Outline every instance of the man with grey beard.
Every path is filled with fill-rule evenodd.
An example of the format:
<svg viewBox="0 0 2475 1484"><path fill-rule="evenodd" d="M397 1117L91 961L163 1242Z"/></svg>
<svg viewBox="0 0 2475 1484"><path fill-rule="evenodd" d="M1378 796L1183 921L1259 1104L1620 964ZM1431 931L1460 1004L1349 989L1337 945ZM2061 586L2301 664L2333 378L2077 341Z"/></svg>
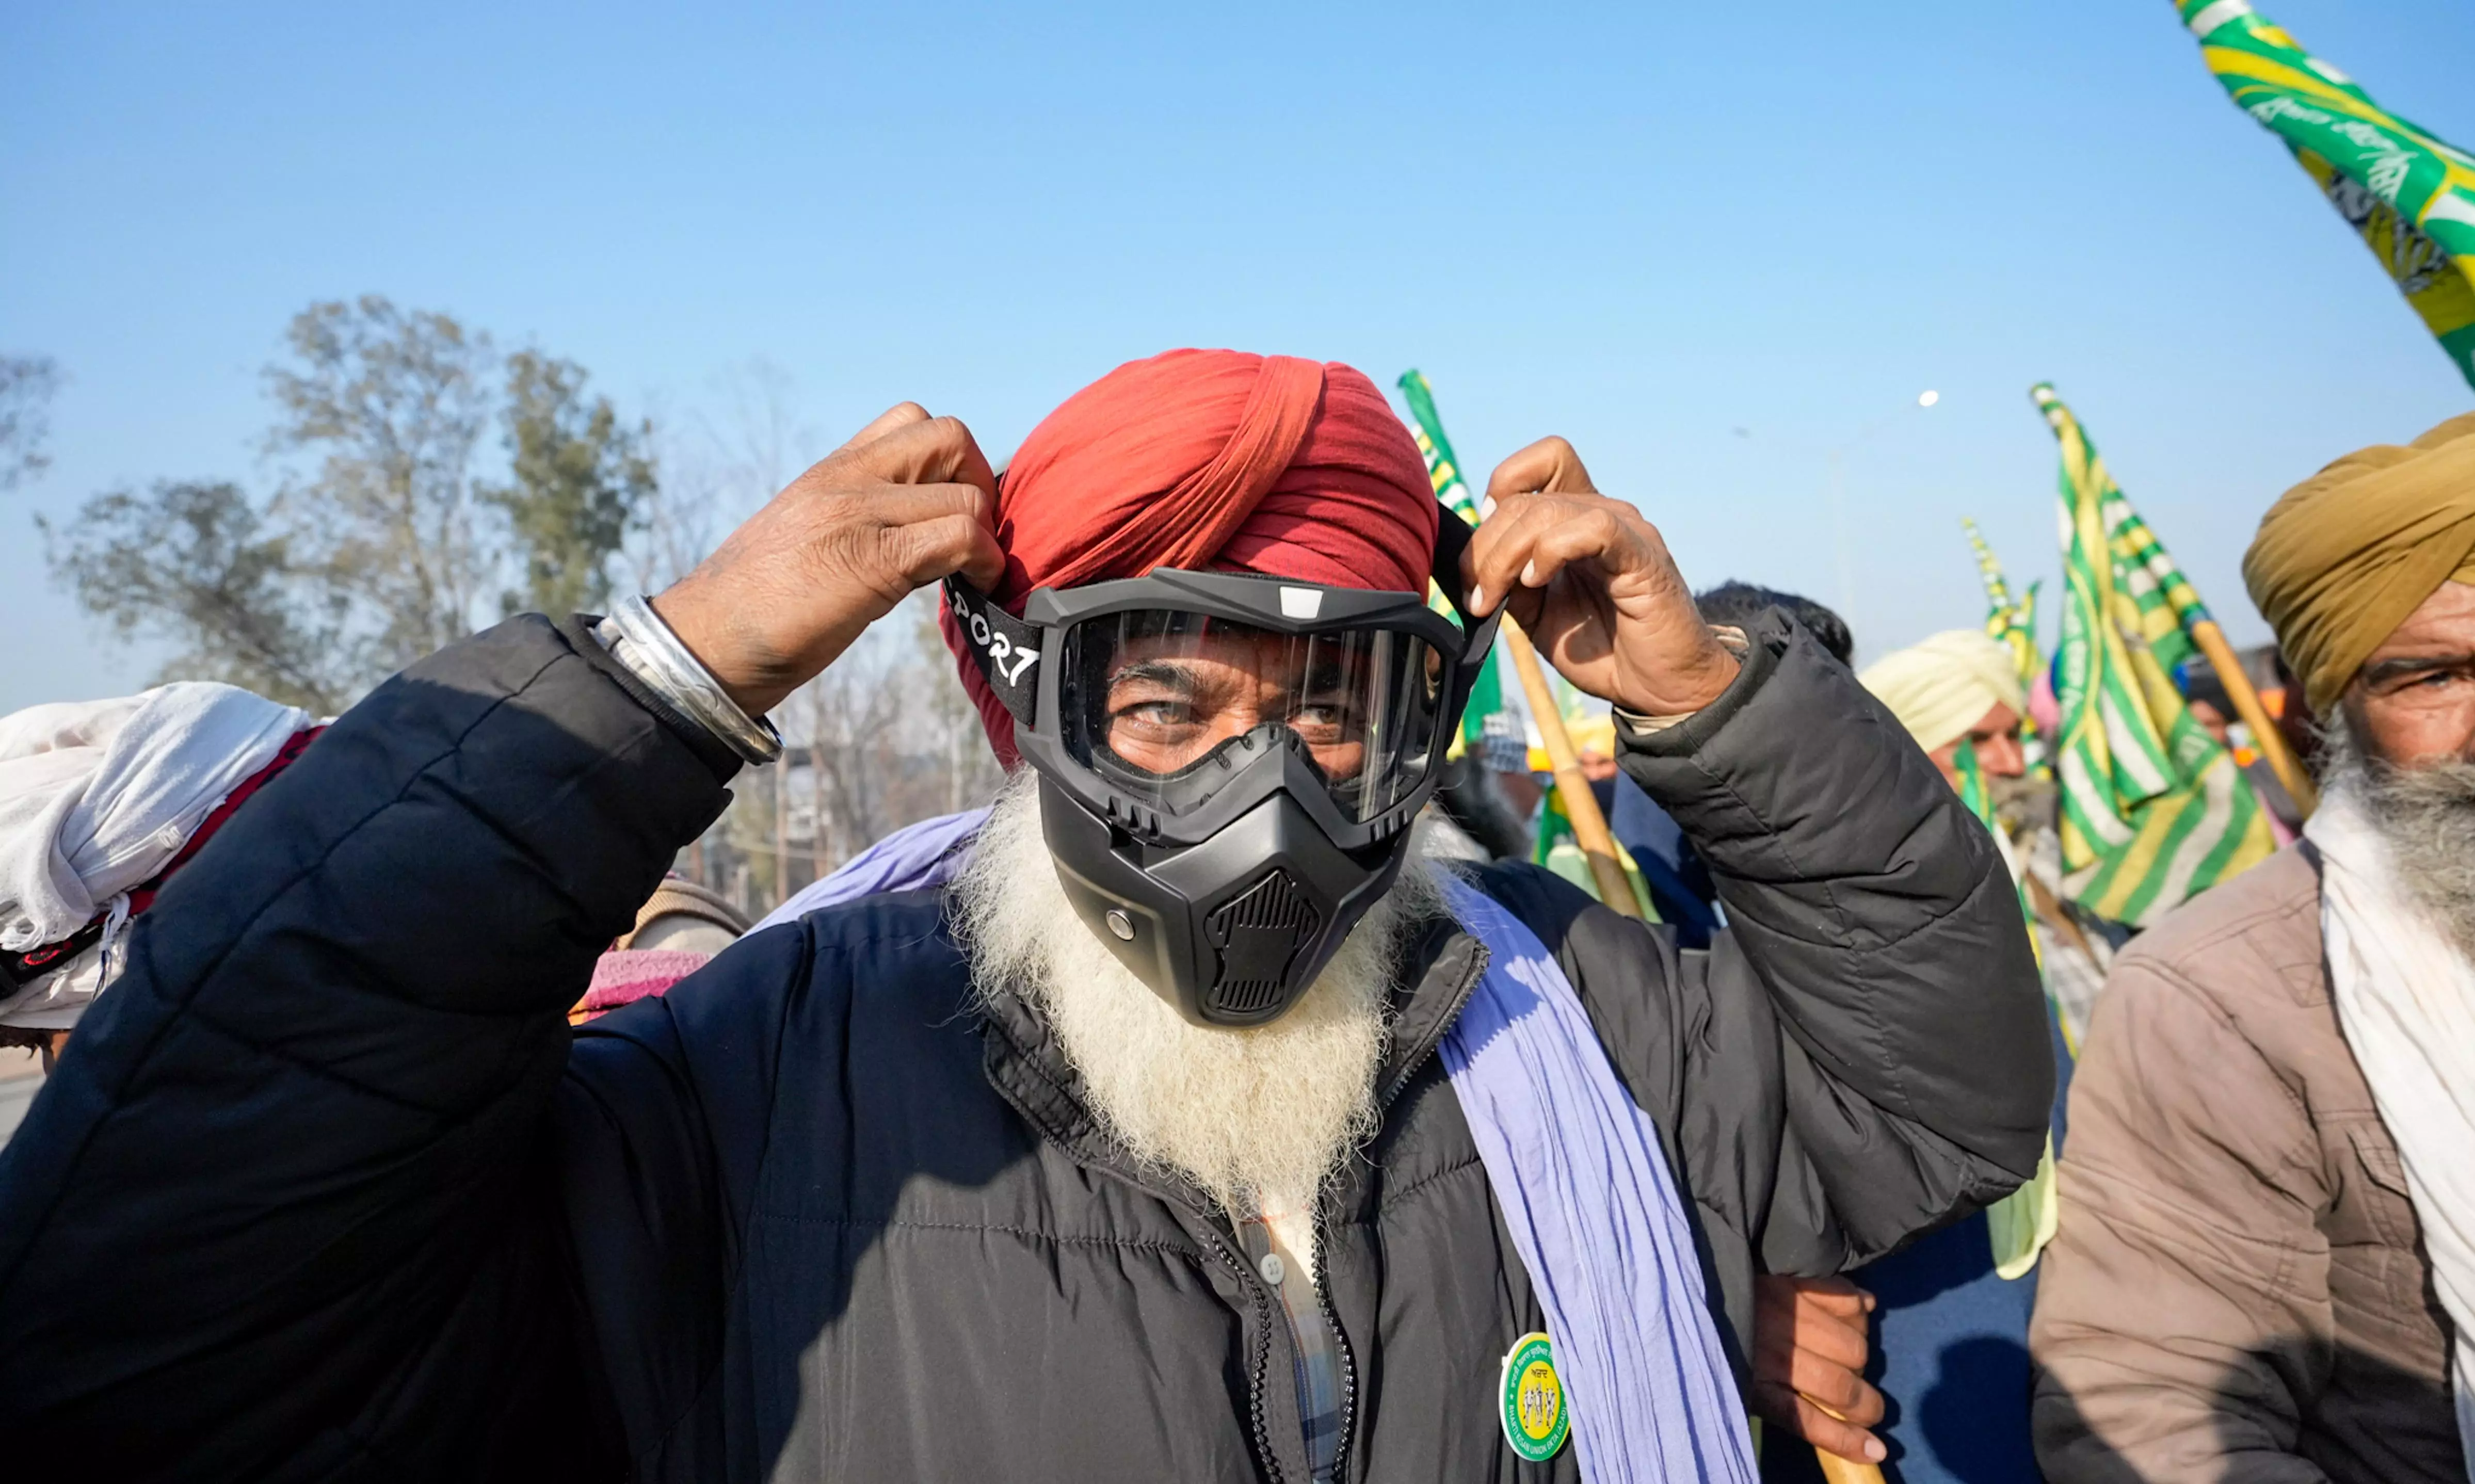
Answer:
<svg viewBox="0 0 2475 1484"><path fill-rule="evenodd" d="M2185 906L2118 957L2082 1052L2070 1100L2060 1234L2048 1253L2032 1330L2039 1458L2050 1480L2463 1481L2475 1430L2475 414L2446 422L2406 447L2370 447L2330 465L2269 510L2243 563L2247 583L2321 723L2321 803L2297 844Z"/></svg>
<svg viewBox="0 0 2475 1484"><path fill-rule="evenodd" d="M1014 776L995 803L955 888L961 937L971 955L975 981L992 992L1020 992L1045 1020L1082 1081L1092 1109L1138 1164L1190 1180L1225 1210L1262 1217L1270 1244L1311 1265L1314 1246L1310 1217L1315 1195L1345 1153L1376 1131L1375 1075L1386 1044L1387 991L1408 933L1443 913L1431 862L1420 851L1405 863L1400 878L1359 923L1294 1010L1268 1024L1238 1034L1186 1020L1090 933L1058 929L1075 915L1049 858L1034 778L1027 770Z"/></svg>
<svg viewBox="0 0 2475 1484"><path fill-rule="evenodd" d="M0 1427L16 1478L1340 1481L1750 1479L1747 1397L1783 1430L1879 1457L1860 1379L1751 1326L1756 1273L1833 1274L1999 1198L2036 1168L2051 1085L2032 954L1993 845L1890 716L1800 626L1776 615L1724 635L1703 621L1656 527L1548 438L1499 467L1480 529L1442 514L1410 434L1362 373L1302 358L1186 350L1118 367L1042 421L997 477L962 423L902 404L797 479L678 585L600 618L519 618L424 660L350 712L175 882L131 935L130 963L0 1158ZM958 859L950 833L878 891L747 936L674 988L571 1031L563 1014L671 859L723 809L727 780L783 748L762 715L931 582L963 683L1013 781ZM1508 612L1566 678L1617 707L1621 761L1709 862L1730 926L1697 952L1522 864L1446 872L1414 847L1470 687Z"/></svg>

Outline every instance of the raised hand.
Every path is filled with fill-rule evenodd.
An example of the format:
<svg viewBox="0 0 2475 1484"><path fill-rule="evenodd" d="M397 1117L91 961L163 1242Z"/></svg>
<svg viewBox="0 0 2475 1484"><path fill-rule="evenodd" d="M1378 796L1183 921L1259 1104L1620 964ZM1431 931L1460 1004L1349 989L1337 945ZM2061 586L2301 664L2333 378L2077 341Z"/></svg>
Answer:
<svg viewBox="0 0 2475 1484"><path fill-rule="evenodd" d="M1493 471L1487 492L1495 507L1474 535L1462 564L1473 613L1502 602L1564 678L1581 689L1639 715L1667 716L1693 712L1716 699L1737 673L1737 662L1709 633L1658 531L1630 503L1600 496L1571 445L1552 436L1517 452Z"/></svg>
<svg viewBox="0 0 2475 1484"><path fill-rule="evenodd" d="M989 463L964 424L905 401L876 419L844 447L798 476L686 576L652 600L656 612L741 706L759 716L822 669L914 589L959 572L983 591L997 585L1004 562L990 525L994 504L994 479Z"/></svg>

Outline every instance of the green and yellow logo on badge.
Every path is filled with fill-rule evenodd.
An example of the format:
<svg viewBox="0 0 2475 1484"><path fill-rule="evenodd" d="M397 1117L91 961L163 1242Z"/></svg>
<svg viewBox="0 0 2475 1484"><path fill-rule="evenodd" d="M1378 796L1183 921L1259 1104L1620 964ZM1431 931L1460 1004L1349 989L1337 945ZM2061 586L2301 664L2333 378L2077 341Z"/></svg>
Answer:
<svg viewBox="0 0 2475 1484"><path fill-rule="evenodd" d="M1552 1458L1566 1442L1570 1420L1564 1391L1555 1367L1549 1335L1533 1331L1517 1339L1503 1362L1500 1406L1504 1431L1514 1452L1524 1460L1535 1462Z"/></svg>

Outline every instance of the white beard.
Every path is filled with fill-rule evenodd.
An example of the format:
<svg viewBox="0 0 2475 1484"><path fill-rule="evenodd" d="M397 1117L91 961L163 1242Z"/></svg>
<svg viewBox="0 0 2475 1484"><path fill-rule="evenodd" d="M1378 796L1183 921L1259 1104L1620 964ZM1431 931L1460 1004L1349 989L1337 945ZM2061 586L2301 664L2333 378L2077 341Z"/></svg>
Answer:
<svg viewBox="0 0 2475 1484"><path fill-rule="evenodd" d="M1002 791L955 886L962 932L981 992L1010 985L1037 1007L1084 1082L1089 1106L1110 1134L1142 1165L1183 1175L1235 1215L1306 1213L1305 1245L1291 1221L1276 1222L1294 1252L1310 1251L1311 1206L1321 1186L1380 1125L1373 1085L1388 1038L1388 994L1409 929L1443 911L1440 890L1415 846L1391 890L1369 911L1294 1009L1269 1024L1241 1030L1192 1025L1129 970L1080 920L1068 902L1041 831L1034 774L1023 768Z"/></svg>
<svg viewBox="0 0 2475 1484"><path fill-rule="evenodd" d="M2356 789L2391 852L2397 878L2415 906L2470 960L2475 960L2475 764L2452 760L2401 768L2369 758L2341 714L2337 723L2323 729L2324 769L2329 790Z"/></svg>

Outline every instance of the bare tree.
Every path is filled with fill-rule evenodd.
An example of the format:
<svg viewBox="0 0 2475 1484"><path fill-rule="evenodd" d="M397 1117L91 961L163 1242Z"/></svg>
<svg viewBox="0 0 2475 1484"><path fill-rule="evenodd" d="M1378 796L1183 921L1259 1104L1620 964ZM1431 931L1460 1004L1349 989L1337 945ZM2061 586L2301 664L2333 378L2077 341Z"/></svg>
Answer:
<svg viewBox="0 0 2475 1484"><path fill-rule="evenodd" d="M625 550L624 560L638 593L655 594L683 576L717 547L742 495L703 430L674 418L657 415L651 419L646 452L659 476L640 510L642 523Z"/></svg>
<svg viewBox="0 0 2475 1484"><path fill-rule="evenodd" d="M818 686L804 686L796 695L804 703L808 791L807 804L810 879L821 878L827 871L832 843L827 826L824 750L821 742L825 726L822 698Z"/></svg>
<svg viewBox="0 0 2475 1484"><path fill-rule="evenodd" d="M806 741L816 770L820 808L819 828L836 864L898 825L896 801L891 795L899 776L901 749L895 728L906 701L898 678L901 658L882 628L864 638L807 688L814 731Z"/></svg>
<svg viewBox="0 0 2475 1484"><path fill-rule="evenodd" d="M679 868L725 893L746 889L742 907L760 914L896 828L987 801L1002 778L937 629L935 593L922 591L875 626L825 671L775 709L787 751L763 779L747 778L721 820L680 857ZM777 367L758 359L734 368L715 380L718 407L698 415L658 417L649 451L662 470L658 488L645 508L645 529L628 547L629 570L643 592L655 592L693 567L734 523L773 496L829 446L796 409L793 381Z"/></svg>
<svg viewBox="0 0 2475 1484"><path fill-rule="evenodd" d="M716 404L693 415L659 417L650 449L661 472L659 486L645 509L645 530L629 547L628 562L641 591L652 594L691 570L733 525L774 495L825 448L821 434L796 410L794 380L781 368L760 357L728 369L711 382ZM779 778L740 788L723 817L682 856L682 868L725 893L747 881L752 910L769 910L792 889L789 852L790 786ZM801 761L809 765L804 814L814 816L806 864L810 878L843 860L830 767L820 764L816 739L832 729L813 722L841 701L821 698L813 685L777 710L777 721L789 728L791 747L774 771L785 776Z"/></svg>
<svg viewBox="0 0 2475 1484"><path fill-rule="evenodd" d="M742 910L756 915L770 911L783 899L781 864L773 845L778 787L772 778L758 774L733 789L730 806L706 837L710 864L723 878L707 884L729 889L743 880L747 884L736 892Z"/></svg>
<svg viewBox="0 0 2475 1484"><path fill-rule="evenodd" d="M979 710L965 688L943 639L933 596L913 600L918 611L914 642L922 674L914 692L920 699L919 721L940 765L943 788L942 813L952 814L991 799L1004 776L988 744Z"/></svg>
<svg viewBox="0 0 2475 1484"><path fill-rule="evenodd" d="M735 514L745 516L777 492L831 447L813 423L796 413L796 379L777 364L760 355L729 368L713 379L722 405L714 412L698 420L710 445L721 456L729 480L747 502Z"/></svg>
<svg viewBox="0 0 2475 1484"><path fill-rule="evenodd" d="M682 858L682 866L718 889L730 891L738 880L750 884L747 908L761 914L807 881L819 879L894 829L988 802L1003 777L936 627L934 591L919 592L774 712L786 734L786 751L762 783L750 778L720 823Z"/></svg>

